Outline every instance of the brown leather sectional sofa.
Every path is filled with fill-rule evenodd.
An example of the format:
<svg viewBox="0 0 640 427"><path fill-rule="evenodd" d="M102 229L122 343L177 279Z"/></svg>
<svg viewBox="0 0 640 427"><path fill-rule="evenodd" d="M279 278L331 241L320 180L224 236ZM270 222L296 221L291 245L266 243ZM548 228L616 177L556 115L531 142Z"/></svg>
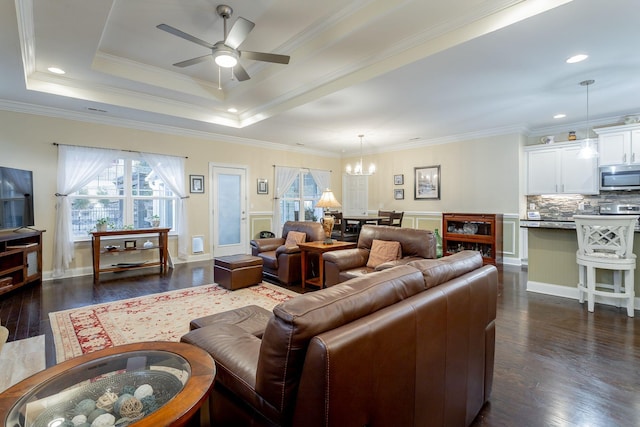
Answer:
<svg viewBox="0 0 640 427"><path fill-rule="evenodd" d="M415 260L426 258L432 259L436 258L436 240L432 231L418 229L402 228L391 226L364 225L360 232L356 248L328 252L323 254L324 264L324 280L327 287L376 271L390 268L397 265L403 265ZM366 267L372 245L374 240L393 241L401 242L402 258L382 264L374 268Z"/></svg>
<svg viewBox="0 0 640 427"><path fill-rule="evenodd" d="M424 259L359 277L328 288L298 296L275 307L272 313L254 305L192 321L192 330L181 339L204 348L214 357L217 368L215 387L210 402L212 425L221 426L452 426L469 426L489 397L493 378L497 289L497 269L492 266L483 266L479 253L468 251L438 260Z"/></svg>

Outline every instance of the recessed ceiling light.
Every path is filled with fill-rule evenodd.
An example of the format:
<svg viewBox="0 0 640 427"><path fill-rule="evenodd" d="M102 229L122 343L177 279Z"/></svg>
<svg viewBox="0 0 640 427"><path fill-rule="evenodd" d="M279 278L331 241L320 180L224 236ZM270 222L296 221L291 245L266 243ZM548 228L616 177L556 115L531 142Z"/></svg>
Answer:
<svg viewBox="0 0 640 427"><path fill-rule="evenodd" d="M584 54L580 54L569 57L565 62L571 64L580 62L586 60L588 57L588 55Z"/></svg>
<svg viewBox="0 0 640 427"><path fill-rule="evenodd" d="M230 109L229 107L227 111L230 113L236 113L239 111L236 108L232 107Z"/></svg>
<svg viewBox="0 0 640 427"><path fill-rule="evenodd" d="M52 73L57 74L65 74L65 71L59 68L55 67L49 67L48 70L49 71Z"/></svg>
<svg viewBox="0 0 640 427"><path fill-rule="evenodd" d="M567 114L560 113L561 114L557 114L552 117L555 119L565 118Z"/></svg>

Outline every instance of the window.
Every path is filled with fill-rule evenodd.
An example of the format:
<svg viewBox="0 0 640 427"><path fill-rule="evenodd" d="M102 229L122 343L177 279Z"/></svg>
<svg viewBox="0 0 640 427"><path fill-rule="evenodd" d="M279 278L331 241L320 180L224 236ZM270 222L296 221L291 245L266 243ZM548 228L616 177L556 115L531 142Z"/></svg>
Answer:
<svg viewBox="0 0 640 427"><path fill-rule="evenodd" d="M322 188L316 183L309 170L301 170L290 186L279 200L279 205L281 226L287 221L310 221L317 222L323 215L322 208L314 208L322 194Z"/></svg>
<svg viewBox="0 0 640 427"><path fill-rule="evenodd" d="M72 231L75 240L86 239L89 231L94 230L97 219L106 218L109 224L118 229L127 228L148 228L152 226L153 215L159 217L161 226L175 229L176 207L178 198L154 171L147 162L140 160L133 153L131 158L122 158L115 160L86 185L76 192L69 195L72 208Z"/></svg>

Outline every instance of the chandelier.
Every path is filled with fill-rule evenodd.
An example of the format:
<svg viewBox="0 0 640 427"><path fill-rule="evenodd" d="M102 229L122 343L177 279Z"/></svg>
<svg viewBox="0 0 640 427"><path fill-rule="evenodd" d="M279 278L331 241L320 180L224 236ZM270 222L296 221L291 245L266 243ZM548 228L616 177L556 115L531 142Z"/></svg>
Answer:
<svg viewBox="0 0 640 427"><path fill-rule="evenodd" d="M360 139L360 156L359 163L358 161L352 169L351 164L347 164L345 170L347 174L352 175L357 175L366 176L373 175L376 169L375 164L371 163L369 166L368 171L365 172L363 166L364 166L363 161L363 140L364 134L357 135Z"/></svg>

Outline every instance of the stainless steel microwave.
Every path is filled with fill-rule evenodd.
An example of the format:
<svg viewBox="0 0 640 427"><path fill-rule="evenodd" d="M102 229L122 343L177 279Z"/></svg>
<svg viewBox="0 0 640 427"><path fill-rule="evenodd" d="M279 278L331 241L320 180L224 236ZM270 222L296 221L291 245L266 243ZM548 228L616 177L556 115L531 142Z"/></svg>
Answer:
<svg viewBox="0 0 640 427"><path fill-rule="evenodd" d="M640 165L617 165L613 166L602 166L599 168L600 188L601 191L621 191L640 190Z"/></svg>

